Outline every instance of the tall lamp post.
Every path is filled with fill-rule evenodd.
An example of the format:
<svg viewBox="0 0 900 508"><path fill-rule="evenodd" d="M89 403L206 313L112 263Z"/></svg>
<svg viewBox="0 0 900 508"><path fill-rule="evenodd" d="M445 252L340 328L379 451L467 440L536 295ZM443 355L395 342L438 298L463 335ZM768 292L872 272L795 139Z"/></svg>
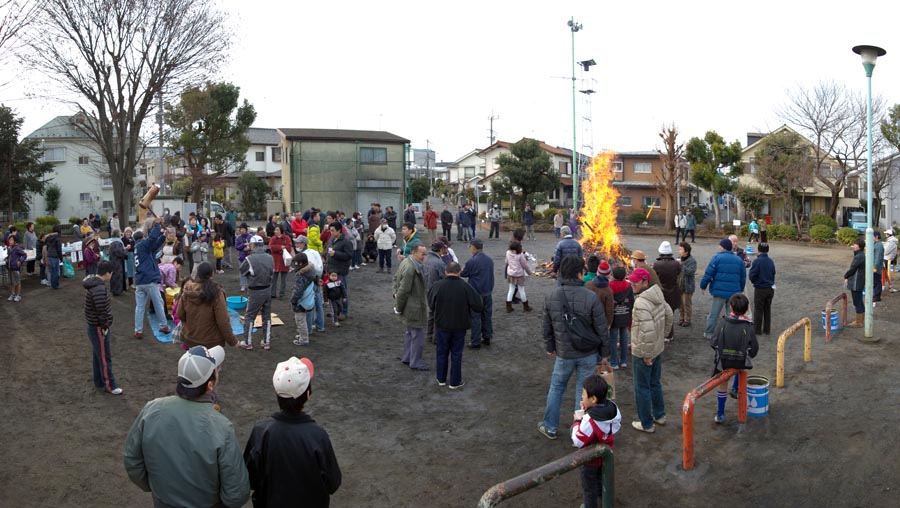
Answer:
<svg viewBox="0 0 900 508"><path fill-rule="evenodd" d="M867 79L867 224L865 240L865 307L864 338L873 338L873 321L874 245L872 179L872 88L871 84L873 71L877 57L885 55L886 51L880 47L868 45L860 45L852 48L853 52L861 56Z"/></svg>
<svg viewBox="0 0 900 508"><path fill-rule="evenodd" d="M574 34L582 29L582 24L574 22L574 16L568 21L568 25L571 31L571 48L572 52L571 56L572 68L572 107L573 129L572 169L573 181L573 207L577 213L578 207L579 188L579 176L577 144L577 128L576 105L576 88L575 65L575 53Z"/></svg>

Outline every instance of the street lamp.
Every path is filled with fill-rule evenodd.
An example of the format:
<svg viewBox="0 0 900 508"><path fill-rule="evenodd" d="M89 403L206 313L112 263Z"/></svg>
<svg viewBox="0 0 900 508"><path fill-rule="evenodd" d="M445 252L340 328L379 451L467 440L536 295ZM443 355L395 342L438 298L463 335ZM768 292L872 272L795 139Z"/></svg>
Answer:
<svg viewBox="0 0 900 508"><path fill-rule="evenodd" d="M874 245L872 179L872 92L871 79L877 57L885 55L886 51L880 47L867 45L860 45L852 48L853 52L861 56L867 79L867 224L865 240L866 245L865 250L865 307L864 336L867 340L873 337L873 323Z"/></svg>
<svg viewBox="0 0 900 508"><path fill-rule="evenodd" d="M574 16L567 23L571 31L572 69L572 107L573 129L572 171L573 177L573 207L577 213L578 207L578 198L579 194L578 189L579 172L578 168L577 159L578 155L577 150L577 130L576 107L576 88L575 65L575 53L574 34L582 29L582 24L574 22ZM586 64L585 69L590 68Z"/></svg>

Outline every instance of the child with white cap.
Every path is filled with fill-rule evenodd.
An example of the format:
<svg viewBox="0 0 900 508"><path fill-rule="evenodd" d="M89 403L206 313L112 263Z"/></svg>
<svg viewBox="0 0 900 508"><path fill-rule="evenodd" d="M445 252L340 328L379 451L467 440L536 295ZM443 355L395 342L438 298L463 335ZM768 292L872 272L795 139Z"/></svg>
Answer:
<svg viewBox="0 0 900 508"><path fill-rule="evenodd" d="M273 382L280 410L267 419L259 422L254 426L244 452L244 459L249 473L253 504L257 506L291 506L302 500L303 506L318 507L328 507L330 497L341 485L342 475L329 436L303 409L312 392L311 383L314 376L314 365L308 358L292 358L278 364L273 375Z"/></svg>

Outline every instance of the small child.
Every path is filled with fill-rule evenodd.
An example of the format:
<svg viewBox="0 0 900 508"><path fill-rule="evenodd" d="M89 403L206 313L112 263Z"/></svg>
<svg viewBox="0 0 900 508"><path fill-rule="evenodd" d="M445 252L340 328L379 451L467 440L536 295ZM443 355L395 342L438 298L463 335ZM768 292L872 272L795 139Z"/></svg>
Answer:
<svg viewBox="0 0 900 508"><path fill-rule="evenodd" d="M731 313L721 318L713 335L710 339L710 345L715 351L715 359L714 376L729 368L742 369L752 369L751 359L757 355L758 349L758 343L751 320L745 316L749 308L749 299L742 293L738 293L730 297L728 302L731 309ZM718 409L715 418L715 423L723 423L725 419L725 404L727 400L726 387L728 382L722 382L718 388ZM738 376L734 376L734 384L733 391L736 397Z"/></svg>
<svg viewBox="0 0 900 508"><path fill-rule="evenodd" d="M10 276L10 283L11 293L7 301L16 302L22 301L21 292L21 272L27 258L26 252L20 247L16 241L15 234L10 234L7 239L7 243L8 253L6 261L6 266Z"/></svg>
<svg viewBox="0 0 900 508"><path fill-rule="evenodd" d="M613 280L609 282L609 286L613 293L614 305L614 317L609 329L611 351L610 358L610 363L614 369L627 368L627 358L630 341L629 332L632 320L632 311L635 299L634 293L630 283L625 280L626 272L624 267L618 266L612 270ZM618 361L621 353L621 363Z"/></svg>
<svg viewBox="0 0 900 508"><path fill-rule="evenodd" d="M223 274L225 270L222 270L222 263L224 256L225 242L221 235L217 233L213 233L213 239L212 244L215 258L216 262L216 274Z"/></svg>
<svg viewBox="0 0 900 508"><path fill-rule="evenodd" d="M309 328L307 324L307 312L315 311L315 286L313 286L313 296L312 305L307 308L303 302L304 296L309 286L316 284L316 279L315 266L308 262L308 258L306 253L300 252L294 256L291 264L291 268L296 274L295 282L290 301L295 318L295 324L297 328L297 332L293 344L299 346L304 346L309 344Z"/></svg>
<svg viewBox="0 0 900 508"><path fill-rule="evenodd" d="M97 274L98 265L101 260L101 254L98 242L95 236L91 236L83 243L83 257L85 272L85 276Z"/></svg>
<svg viewBox="0 0 900 508"><path fill-rule="evenodd" d="M373 234L367 236L365 244L363 255L364 261L368 263L373 263L377 260L378 252L377 243Z"/></svg>
<svg viewBox="0 0 900 508"><path fill-rule="evenodd" d="M342 305L347 297L346 289L342 284L337 273L332 271L324 281L323 288L324 286L325 296L329 301L331 305L333 325L336 327L340 327L339 318L342 309Z"/></svg>
<svg viewBox="0 0 900 508"><path fill-rule="evenodd" d="M581 410L575 412L571 435L573 445L577 448L582 448L597 442L602 443L612 448L614 444L614 435L621 427L621 414L617 406L613 401L607 400L609 385L600 375L593 374L584 379L581 401ZM583 493L583 507L588 508L599 508L602 494L601 482L602 458L598 459L582 466L581 476Z"/></svg>
<svg viewBox="0 0 900 508"><path fill-rule="evenodd" d="M599 257L595 255L591 255L587 261L586 272L583 277L583 281L584 285L592 281L597 275L597 271L601 262Z"/></svg>
<svg viewBox="0 0 900 508"><path fill-rule="evenodd" d="M112 277L113 265L112 261L101 261L95 274L90 274L83 280L83 286L86 290L84 301L84 314L87 325L88 334L93 350L93 381L96 388L115 395L120 395L124 392L116 383L111 367L110 338L110 329L113 319L110 303L110 296L107 285Z"/></svg>

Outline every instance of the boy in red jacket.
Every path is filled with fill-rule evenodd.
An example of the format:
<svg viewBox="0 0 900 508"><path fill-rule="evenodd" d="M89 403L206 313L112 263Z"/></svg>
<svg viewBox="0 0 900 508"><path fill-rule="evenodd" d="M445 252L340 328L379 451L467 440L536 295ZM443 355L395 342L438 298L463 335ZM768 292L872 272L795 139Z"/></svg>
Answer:
<svg viewBox="0 0 900 508"><path fill-rule="evenodd" d="M581 403L582 410L574 412L574 422L572 428L572 440L575 447L582 448L595 443L602 443L612 448L614 444L613 436L621 427L621 414L617 406L613 401L607 400L607 396L609 389L607 382L599 375L593 374L584 379ZM602 495L601 479L602 463L602 458L584 465L581 472L583 495L583 507L588 508L599 508Z"/></svg>
<svg viewBox="0 0 900 508"><path fill-rule="evenodd" d="M610 340L611 348L610 363L614 369L627 368L627 358L630 341L630 330L632 318L632 313L635 297L631 284L625 280L626 270L622 267L617 267L612 270L613 279L609 283L609 287L612 291L614 303L613 318L610 324ZM619 360L621 356L621 364Z"/></svg>

